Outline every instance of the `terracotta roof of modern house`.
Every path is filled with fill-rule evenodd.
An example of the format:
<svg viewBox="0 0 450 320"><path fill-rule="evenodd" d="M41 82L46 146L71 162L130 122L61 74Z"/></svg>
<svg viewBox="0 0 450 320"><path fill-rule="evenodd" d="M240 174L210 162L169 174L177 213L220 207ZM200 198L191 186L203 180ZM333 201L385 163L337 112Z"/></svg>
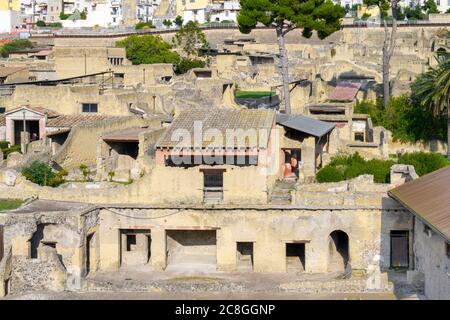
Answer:
<svg viewBox="0 0 450 320"><path fill-rule="evenodd" d="M0 67L0 77L7 77L15 73L27 69L24 67Z"/></svg>
<svg viewBox="0 0 450 320"><path fill-rule="evenodd" d="M213 109L200 109L183 111L177 116L169 127L156 143L156 148L170 148L177 147L182 139L179 135L188 132L192 140L194 139L194 123L199 121L203 134L203 138L201 142L202 148L208 147L212 142L219 143L224 149L226 145L226 140L227 130L236 130L240 129L244 131L252 129L256 130L256 141L246 138L243 146L238 147L250 148L267 147L268 137L275 120L275 111L266 109L243 109L239 110L233 109L222 109L217 108ZM222 135L223 141L214 141L214 136L208 136L207 129L214 129L219 131ZM186 147L194 148L197 143L191 141ZM267 135L265 136L259 134L258 130L267 130ZM235 140L235 146L239 143ZM211 131L209 132L214 135Z"/></svg>
<svg viewBox="0 0 450 320"><path fill-rule="evenodd" d="M345 81L347 82L339 82L335 88L333 90L329 96L329 100L334 101L352 101L356 96L358 92L361 87L361 83L359 82L351 82Z"/></svg>
<svg viewBox="0 0 450 320"><path fill-rule="evenodd" d="M389 191L388 194L398 201L421 220L428 225L448 241L450 241L450 166L441 169L428 174L417 179L406 183Z"/></svg>

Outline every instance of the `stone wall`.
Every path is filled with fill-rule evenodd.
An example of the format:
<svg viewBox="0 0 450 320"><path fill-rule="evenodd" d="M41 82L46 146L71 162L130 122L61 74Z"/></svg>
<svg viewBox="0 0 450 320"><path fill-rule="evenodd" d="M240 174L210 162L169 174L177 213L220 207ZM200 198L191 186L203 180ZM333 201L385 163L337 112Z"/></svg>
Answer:
<svg viewBox="0 0 450 320"><path fill-rule="evenodd" d="M63 167L69 169L78 167L82 164L89 166L94 166L96 163L96 154L97 142L100 136L116 130L145 125L156 126L160 126L160 120L152 118L153 119L145 119L135 116L130 116L125 118L104 120L92 123L81 124L73 128L72 129L67 139L63 145L54 156L53 160Z"/></svg>
<svg viewBox="0 0 450 320"><path fill-rule="evenodd" d="M428 299L439 300L450 300L450 278L449 274L450 266L450 258L446 252L446 241L439 235L430 229L425 230L425 224L416 217L414 228L414 246L415 268L418 272L423 273L425 285L425 294Z"/></svg>

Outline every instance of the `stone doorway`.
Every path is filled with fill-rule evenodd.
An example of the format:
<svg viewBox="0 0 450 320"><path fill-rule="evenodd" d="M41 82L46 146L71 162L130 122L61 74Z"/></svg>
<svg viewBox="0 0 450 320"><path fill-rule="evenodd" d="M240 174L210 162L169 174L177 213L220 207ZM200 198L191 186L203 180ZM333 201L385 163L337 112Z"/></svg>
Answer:
<svg viewBox="0 0 450 320"><path fill-rule="evenodd" d="M349 238L347 234L343 231L339 230L334 230L336 231L331 232L328 239L329 250L328 263L328 272L344 272L350 267L349 244Z"/></svg>

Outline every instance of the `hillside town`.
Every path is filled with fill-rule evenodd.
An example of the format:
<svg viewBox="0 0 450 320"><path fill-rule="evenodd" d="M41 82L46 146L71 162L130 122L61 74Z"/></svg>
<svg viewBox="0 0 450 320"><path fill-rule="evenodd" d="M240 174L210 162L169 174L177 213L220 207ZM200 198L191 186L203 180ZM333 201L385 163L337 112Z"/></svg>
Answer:
<svg viewBox="0 0 450 320"><path fill-rule="evenodd" d="M102 299L117 295L122 299L144 293L148 299L273 299L369 299L450 300L450 84L450 0L388 1L382 7L370 0L347 1L305 0L302 5L289 7L288 1L214 0L0 0L0 299Z"/></svg>

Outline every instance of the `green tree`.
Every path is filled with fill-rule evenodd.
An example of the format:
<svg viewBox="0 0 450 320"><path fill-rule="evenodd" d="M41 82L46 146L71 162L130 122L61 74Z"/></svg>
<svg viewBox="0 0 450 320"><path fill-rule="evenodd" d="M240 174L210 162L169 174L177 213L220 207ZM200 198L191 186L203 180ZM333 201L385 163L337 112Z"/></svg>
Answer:
<svg viewBox="0 0 450 320"><path fill-rule="evenodd" d="M436 2L433 0L425 0L423 5L422 8L423 10L429 14L433 14L440 13L437 6Z"/></svg>
<svg viewBox="0 0 450 320"><path fill-rule="evenodd" d="M39 19L36 23L36 26L39 27L45 27L46 25L44 21L40 20Z"/></svg>
<svg viewBox="0 0 450 320"><path fill-rule="evenodd" d="M169 28L170 27L172 26L172 21L168 19L164 19L166 20L163 20L163 25Z"/></svg>
<svg viewBox="0 0 450 320"><path fill-rule="evenodd" d="M171 40L176 47L180 47L187 55L189 57L198 55L198 49L205 49L209 48L209 44L206 39L206 36L200 28L198 23L190 21L179 29Z"/></svg>
<svg viewBox="0 0 450 320"><path fill-rule="evenodd" d="M393 54L396 43L397 23L398 0L363 0L363 3L369 6L372 5L376 5L380 9L380 13L382 17L386 17L387 13L390 8L392 9L393 18L392 23L392 29L390 33L387 26L386 19L383 19L384 29L384 37L382 49L382 65L383 87L383 95L384 105L387 106L389 105L390 93L390 61Z"/></svg>
<svg viewBox="0 0 450 320"><path fill-rule="evenodd" d="M126 49L126 56L134 65L143 64L170 63L176 65L180 60L180 56L175 52L171 51L171 45L165 42L160 36L152 35L132 35L116 43L116 46L123 47Z"/></svg>
<svg viewBox="0 0 450 320"><path fill-rule="evenodd" d="M201 60L195 59L182 58L175 68L175 73L178 74L183 74L190 70L190 69L197 68L201 68L205 66L205 62Z"/></svg>
<svg viewBox="0 0 450 320"><path fill-rule="evenodd" d="M435 116L441 116L444 112L447 113L447 141L449 146L447 156L450 160L450 54L440 54L437 58L439 63L436 68L432 68L427 72L418 77L411 87L413 95L418 102L423 106L431 110Z"/></svg>
<svg viewBox="0 0 450 320"><path fill-rule="evenodd" d="M178 15L175 19L174 22L177 27L182 27L184 21L182 17Z"/></svg>
<svg viewBox="0 0 450 320"><path fill-rule="evenodd" d="M291 112L289 84L288 59L285 47L285 37L287 33L297 28L303 29L302 36L309 39L314 31L317 31L318 38L323 39L340 29L340 21L344 17L345 11L339 4L334 4L329 0L240 0L241 9L237 19L238 20L239 28L242 33L250 33L259 23L275 28L279 47L281 67L283 82L284 101L286 114Z"/></svg>

